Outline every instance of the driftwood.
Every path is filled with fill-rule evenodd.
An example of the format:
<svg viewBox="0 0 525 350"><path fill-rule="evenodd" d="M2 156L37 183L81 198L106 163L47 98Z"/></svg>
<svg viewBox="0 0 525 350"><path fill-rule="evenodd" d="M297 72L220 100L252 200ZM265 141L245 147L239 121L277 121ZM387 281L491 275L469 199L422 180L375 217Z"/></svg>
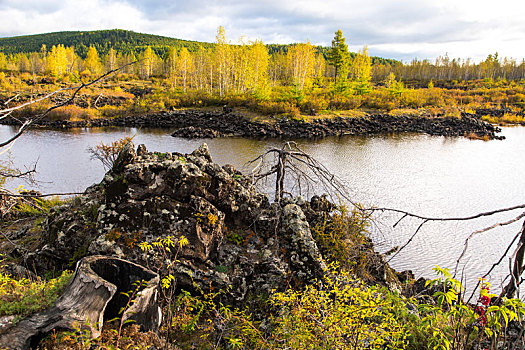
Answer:
<svg viewBox="0 0 525 350"><path fill-rule="evenodd" d="M159 279L158 274L139 265L122 259L102 256L90 256L79 261L75 272L70 282L53 306L44 311L37 313L22 320L15 325L0 325L0 349L28 349L37 345L42 337L54 329L75 331L80 330L92 338L97 338L100 334L104 321L119 318L124 322L131 319L141 326L143 330L157 331L161 320L160 309L157 304L157 298ZM127 309L121 312L122 308L126 308L130 298L122 293L127 293L136 289L137 282L143 286L139 293L133 298Z"/></svg>

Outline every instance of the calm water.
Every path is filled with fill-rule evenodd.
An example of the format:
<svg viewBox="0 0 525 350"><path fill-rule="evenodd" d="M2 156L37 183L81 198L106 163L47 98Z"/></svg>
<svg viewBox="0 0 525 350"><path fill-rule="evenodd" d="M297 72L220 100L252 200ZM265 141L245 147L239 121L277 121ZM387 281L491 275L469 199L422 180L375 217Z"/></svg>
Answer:
<svg viewBox="0 0 525 350"><path fill-rule="evenodd" d="M313 156L343 180L355 200L370 206L396 208L428 216L468 216L476 213L525 203L525 184L524 180L525 127L503 128L507 140L486 142L461 138L448 138L409 134L390 136L350 137L298 142L301 148ZM9 152L16 165L20 167L38 161L39 190L43 192L59 192L82 191L88 186L101 180L104 170L100 162L91 160L87 148L101 142L107 143L136 132L135 144L145 143L149 151L191 152L204 141L208 143L214 161L223 164L229 163L246 171L245 163L272 146L281 146L283 141L237 139L187 140L171 137L168 130L109 129L80 129L72 131L32 130L21 137ZM436 265L453 268L462 248L465 237L477 229L517 216L519 211L491 218L463 223L428 223L409 246L391 262L396 269L412 269L417 276L433 277L432 267ZM497 261L520 227L520 222L479 235L471 241L462 269L467 277L467 284L471 285ZM414 232L420 222L407 218L393 230L392 225L399 216L384 214L376 217L372 230L373 238L380 250L385 251L397 245L402 245ZM492 274L492 283L496 287L508 270L508 264ZM15 133L13 128L0 125L0 141ZM9 183L8 187L15 188L19 183Z"/></svg>

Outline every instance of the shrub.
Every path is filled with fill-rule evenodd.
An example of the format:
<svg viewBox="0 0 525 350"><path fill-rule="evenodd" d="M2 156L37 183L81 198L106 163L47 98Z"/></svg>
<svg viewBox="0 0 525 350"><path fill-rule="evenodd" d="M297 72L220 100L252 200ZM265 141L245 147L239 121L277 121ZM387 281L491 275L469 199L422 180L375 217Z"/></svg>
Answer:
<svg viewBox="0 0 525 350"><path fill-rule="evenodd" d="M21 198L13 209L15 213L22 216L43 215L49 213L50 209L65 203L58 197L52 197L47 199L43 198L28 198L30 199ZM19 193L24 193L23 191Z"/></svg>
<svg viewBox="0 0 525 350"><path fill-rule="evenodd" d="M315 240L325 257L342 265L347 268L351 268L355 267L356 262L359 262L363 255L364 246L370 242L367 229L369 226L368 215L360 207L356 207L350 210L344 205L339 205L336 211L322 222L315 226L312 231Z"/></svg>
<svg viewBox="0 0 525 350"><path fill-rule="evenodd" d="M16 315L18 319L42 310L50 306L58 298L69 281L72 275L72 271L64 271L60 277L46 281L39 278L34 280L26 279L15 279L4 273L0 273L0 316L11 315Z"/></svg>
<svg viewBox="0 0 525 350"><path fill-rule="evenodd" d="M74 105L68 105L52 110L46 117L47 119L57 121L79 121L92 119L98 117L99 113L97 110L90 108L82 108L78 106Z"/></svg>
<svg viewBox="0 0 525 350"><path fill-rule="evenodd" d="M335 95L330 99L329 103L328 108L334 110L347 110L356 109L360 107L363 102L363 96L353 95L344 96L342 95Z"/></svg>
<svg viewBox="0 0 525 350"><path fill-rule="evenodd" d="M490 284L482 279L480 281L480 293L477 303L473 306L467 304L460 298L464 288L461 283L453 278L448 269L437 266L434 270L439 274L437 279L427 281L425 286L432 286L437 290L433 295L436 301L435 303L419 304L418 309L421 321L413 324L412 332L427 339L429 348L446 350L453 349L501 349L510 347L510 342L519 339L509 339L507 331L510 323L514 321L523 322L525 315L525 304L518 299L503 299L497 304L490 301L498 295L490 294Z"/></svg>
<svg viewBox="0 0 525 350"><path fill-rule="evenodd" d="M308 287L303 291L287 290L286 292L273 294L270 299L272 304L280 309L280 315L274 318L275 327L273 331L272 342L280 348L299 349L406 349L408 344L408 328L404 318L406 307L405 303L398 297L394 299L388 292L384 294L381 290L375 287L366 287L360 282L351 278L348 273L336 269L319 283Z"/></svg>
<svg viewBox="0 0 525 350"><path fill-rule="evenodd" d="M89 147L88 151L91 155L91 159L97 160L101 161L105 169L108 170L112 168L119 154L122 150L128 143L132 143L134 136L128 136L114 141L109 144L105 144L101 142L97 145L93 147Z"/></svg>
<svg viewBox="0 0 525 350"><path fill-rule="evenodd" d="M328 95L318 94L314 94L312 95L307 95L303 101L299 105L300 110L304 113L309 114L313 111L317 112L322 111L328 109L329 103L327 99Z"/></svg>

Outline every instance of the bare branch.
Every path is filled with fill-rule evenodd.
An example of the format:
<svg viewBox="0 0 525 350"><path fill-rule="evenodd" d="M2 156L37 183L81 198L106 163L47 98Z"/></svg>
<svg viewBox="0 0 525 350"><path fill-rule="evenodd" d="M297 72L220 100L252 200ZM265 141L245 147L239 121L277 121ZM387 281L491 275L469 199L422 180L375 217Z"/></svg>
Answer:
<svg viewBox="0 0 525 350"><path fill-rule="evenodd" d="M0 143L0 148L4 147L8 145L14 141L21 136L26 129L32 124L32 120L26 120L22 126L21 126L16 134L6 141Z"/></svg>
<svg viewBox="0 0 525 350"><path fill-rule="evenodd" d="M59 193L39 194L14 194L6 191L2 189L0 189L0 195L3 196L11 197L16 198L41 198L55 196L63 196L76 195L80 195L84 193L82 192L67 192Z"/></svg>
<svg viewBox="0 0 525 350"><path fill-rule="evenodd" d="M499 227L508 225L518 221L524 217L525 217L525 212L512 219L504 222L499 222L492 225L476 231L472 232L465 240L464 244L464 248L462 252L458 258L456 264L454 276L456 274L460 261L463 257L467 250L469 241L470 239L479 234L496 228ZM514 240L511 244L511 246L514 242Z"/></svg>
<svg viewBox="0 0 525 350"><path fill-rule="evenodd" d="M20 94L16 94L16 95L10 98L5 102L4 101L4 105L6 105L6 106L13 100L20 96Z"/></svg>
<svg viewBox="0 0 525 350"><path fill-rule="evenodd" d="M463 217L427 217L405 211L397 209L389 208L371 208L366 210L375 211L387 211L399 213L404 214L404 215L396 224L400 221L406 217L410 217L417 218L422 220L431 221L465 221L475 219L486 216L490 216L496 214L525 208L525 204L522 204L511 207L504 208L491 211L479 213L471 216Z"/></svg>
<svg viewBox="0 0 525 350"><path fill-rule="evenodd" d="M415 237L419 231L428 220L424 220L418 227L416 230L407 242L401 247L397 250L395 254L393 254L387 262L390 262L394 257L398 255L400 251L410 244Z"/></svg>
<svg viewBox="0 0 525 350"><path fill-rule="evenodd" d="M0 114L5 114L46 99L62 91L69 90L73 91L72 95L67 99L50 107L44 112L25 121L16 134L6 141L0 143L0 148L5 146L14 141L23 134L23 132L29 128L33 123L42 119L55 109L62 107L72 102L80 91L85 88L95 84L113 74L130 65L137 63L138 61L134 61L109 71L106 73L87 83L83 83L75 87L71 87L59 89L41 98L10 108L0 110Z"/></svg>

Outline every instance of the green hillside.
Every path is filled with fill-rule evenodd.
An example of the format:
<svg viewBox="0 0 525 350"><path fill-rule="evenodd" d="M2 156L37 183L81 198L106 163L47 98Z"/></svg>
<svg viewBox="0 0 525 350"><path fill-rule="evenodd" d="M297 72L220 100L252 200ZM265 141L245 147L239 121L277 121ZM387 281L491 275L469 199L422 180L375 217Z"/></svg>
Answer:
<svg viewBox="0 0 525 350"><path fill-rule="evenodd" d="M174 47L178 49L185 47L191 52L197 50L199 46L206 48L214 47L214 43L209 43L185 40L149 34L138 33L131 31L116 29L111 30L87 31L75 31L59 32L12 37L0 38L0 51L6 54L10 54L36 52L40 51L41 47L45 44L48 50L54 45L74 46L76 52L80 57L85 58L89 46L92 45L96 48L98 53L104 55L112 47L118 52L128 54L132 52L135 54L142 52L147 46L151 46L158 56L163 57L170 47ZM286 52L290 45L276 44L268 44L267 46L271 54L279 51ZM388 63L392 65L400 62L395 60L378 57L372 57L374 63ZM318 46L317 49L326 57L328 47L324 47Z"/></svg>
<svg viewBox="0 0 525 350"><path fill-rule="evenodd" d="M191 51L196 50L199 45L210 48L213 44L178 39L148 34L138 33L125 30L115 29L113 30L85 31L76 31L60 32L1 38L0 39L0 51L6 54L12 54L22 52L26 53L39 51L44 43L49 50L54 45L74 46L77 53L84 58L90 45L94 45L99 53L105 54L112 46L116 51L129 54L130 52L137 53L143 51L147 46L151 46L157 54L162 56L166 52L169 47L173 47L180 48L184 46Z"/></svg>

